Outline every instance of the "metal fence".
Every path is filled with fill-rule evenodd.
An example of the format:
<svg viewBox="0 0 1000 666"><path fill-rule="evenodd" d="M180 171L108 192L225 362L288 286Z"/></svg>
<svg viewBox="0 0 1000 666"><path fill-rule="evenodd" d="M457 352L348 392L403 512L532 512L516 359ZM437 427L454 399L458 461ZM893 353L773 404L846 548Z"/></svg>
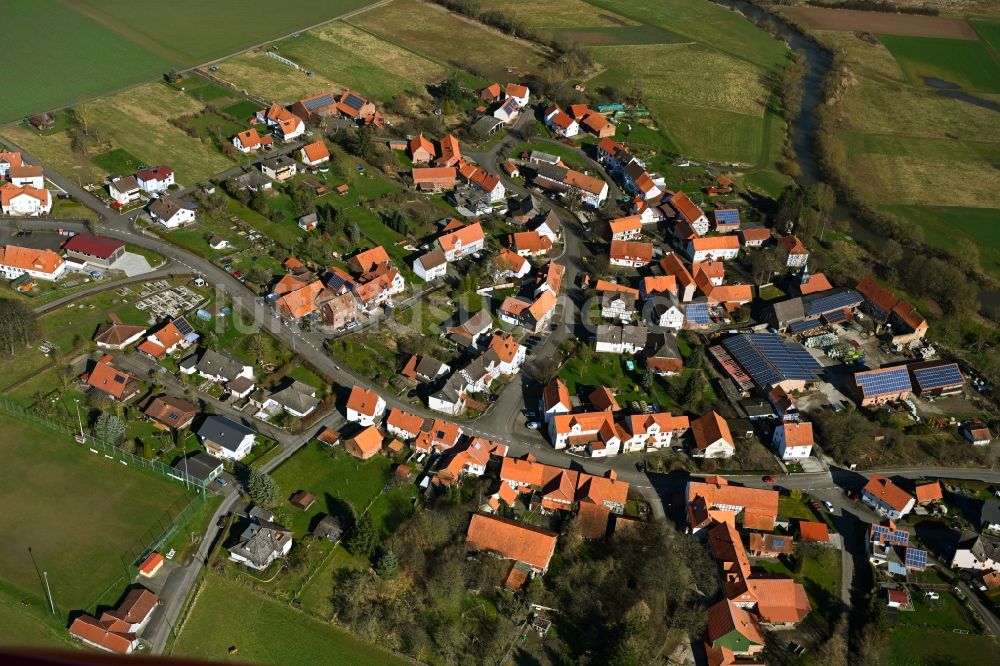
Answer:
<svg viewBox="0 0 1000 666"><path fill-rule="evenodd" d="M91 435L87 435L84 445L94 454L102 455L107 459L116 461L122 465L150 471L185 484L188 487L200 490L203 495L205 483L183 471L175 469L159 460L146 458L129 453L114 445L99 439ZM7 399L0 398L0 413L28 422L75 441L76 431L64 423L48 418Z"/></svg>

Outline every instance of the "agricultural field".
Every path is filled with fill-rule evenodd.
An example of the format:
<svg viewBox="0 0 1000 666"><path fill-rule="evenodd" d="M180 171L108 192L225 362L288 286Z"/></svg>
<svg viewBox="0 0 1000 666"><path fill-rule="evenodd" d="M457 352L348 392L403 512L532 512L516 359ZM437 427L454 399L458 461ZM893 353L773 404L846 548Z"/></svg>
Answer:
<svg viewBox="0 0 1000 666"><path fill-rule="evenodd" d="M542 48L510 38L496 31L446 11L443 7L418 0L396 0L347 19L348 23L367 31L391 43L449 67L465 70L483 78L507 82L540 69L549 56Z"/></svg>
<svg viewBox="0 0 1000 666"><path fill-rule="evenodd" d="M892 666L912 666L916 664L948 664L954 666L979 666L982 662L982 655L995 653L1000 647L994 639L989 636L979 635L963 635L946 632L935 634L933 640L927 629L915 627L897 627L892 630L887 662Z"/></svg>
<svg viewBox="0 0 1000 666"><path fill-rule="evenodd" d="M178 182L184 186L204 179L231 167L234 163L212 145L192 136L169 121L201 112L207 108L194 97L163 83L151 83L76 107L77 115L100 135L106 143L89 147L85 153L74 151L67 132L40 133L24 125L11 126L2 130L5 136L71 178L84 182L101 182L107 175L129 173L143 163L148 165L167 164L174 168Z"/></svg>
<svg viewBox="0 0 1000 666"><path fill-rule="evenodd" d="M18 536L0 543L0 577L5 582L41 598L39 577L25 547L30 546L39 567L47 571L56 604L62 612L86 608L124 571L132 556L126 555L168 508L183 503L186 495L182 485L168 479L132 470L76 444L72 439L8 417L0 417L4 463L0 476L0 501L5 509L0 516L0 528L5 534Z"/></svg>
<svg viewBox="0 0 1000 666"><path fill-rule="evenodd" d="M946 251L956 248L956 240L964 235L980 246L983 270L1000 275L1000 242L994 221L1000 216L1000 175L994 166L1000 159L1000 136L995 132L1000 115L995 111L941 95L921 84L915 85L889 48L862 40L844 32L822 32L817 34L828 44L844 51L856 84L850 87L843 101L844 121L837 137L850 160L856 187L870 200L924 228L927 242ZM985 99L1000 99L997 95L976 92Z"/></svg>
<svg viewBox="0 0 1000 666"><path fill-rule="evenodd" d="M427 84L444 78L447 72L444 66L378 38L369 33L342 22L335 22L273 44L277 53L315 74L311 77L276 61L260 50L244 54L220 64L217 76L254 95L287 103L324 91L351 88L384 103L400 94L419 91Z"/></svg>
<svg viewBox="0 0 1000 666"><path fill-rule="evenodd" d="M145 7L139 13L129 0L42 0L35 2L12 0L5 9L5 31L12 58L7 62L5 94L0 104L0 122L12 121L39 112L68 105L156 78L170 69L190 67L340 16L372 4L373 0L288 0L277 13L267 0L182 0Z"/></svg>
<svg viewBox="0 0 1000 666"><path fill-rule="evenodd" d="M677 152L700 159L756 165L766 177L759 178L767 191L780 191L783 180L772 168L779 157L785 130L784 122L767 109L769 92L764 83L765 73L783 67L787 61L787 48L736 14L704 0L577 0L567 3L550 0L540 2L487 0L486 5L514 13L526 24L544 33L564 37L587 47L602 70L586 84L593 89L612 85L625 90L640 87L647 100L647 106ZM718 34L730 36L720 41Z"/></svg>
<svg viewBox="0 0 1000 666"><path fill-rule="evenodd" d="M197 596L192 611L172 649L172 656L223 662L269 664L310 663L407 664L405 660L360 639L346 631L312 618L276 602L264 599L243 586L211 573ZM228 653L231 646L238 648L238 654Z"/></svg>
<svg viewBox="0 0 1000 666"><path fill-rule="evenodd" d="M14 121L29 115L68 104L153 78L171 68L170 60L147 50L122 36L102 23L82 16L66 3L55 0L12 0L4 6L4 33L9 56L4 68L4 94L0 100L0 122Z"/></svg>
<svg viewBox="0 0 1000 666"><path fill-rule="evenodd" d="M838 9L804 6L778 8L781 12L807 27L816 30L863 31L887 35L896 35L920 37L933 37L953 39L975 39L975 34L966 20L936 16L898 14L871 11Z"/></svg>
<svg viewBox="0 0 1000 666"><path fill-rule="evenodd" d="M966 90L994 93L1000 92L1000 61L987 43L976 40L881 35L879 39L891 52L912 84L919 85L923 82L923 77L933 77L961 85Z"/></svg>

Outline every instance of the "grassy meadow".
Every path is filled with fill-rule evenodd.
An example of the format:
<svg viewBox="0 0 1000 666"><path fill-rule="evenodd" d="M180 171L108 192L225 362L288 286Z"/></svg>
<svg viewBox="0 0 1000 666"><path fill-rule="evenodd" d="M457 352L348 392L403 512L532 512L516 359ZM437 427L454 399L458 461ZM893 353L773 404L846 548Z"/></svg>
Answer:
<svg viewBox="0 0 1000 666"><path fill-rule="evenodd" d="M405 660L368 643L346 631L312 618L276 602L265 599L241 585L210 573L179 636L170 656L243 664L248 663L284 665L313 663L334 664L407 664ZM229 654L230 645L239 649L236 654Z"/></svg>
<svg viewBox="0 0 1000 666"><path fill-rule="evenodd" d="M367 32L342 22L335 22L275 43L278 53L314 73L312 77L281 64L260 51L242 54L219 65L218 76L251 94L290 103L321 91L352 88L384 103L399 94L417 91L427 83L439 80L446 75L446 68L440 64L378 38Z"/></svg>
<svg viewBox="0 0 1000 666"><path fill-rule="evenodd" d="M538 70L549 56L545 51L534 45L507 37L501 33L447 11L443 7L418 0L396 0L350 18L347 22L371 33L391 43L449 67L465 70L482 77L502 81L517 80L519 72L528 73Z"/></svg>
<svg viewBox="0 0 1000 666"><path fill-rule="evenodd" d="M955 250L957 239L965 235L979 245L984 271L1000 276L1000 236L996 222L1000 217L1000 174L994 165L1000 162L1000 135L996 131L999 115L994 111L940 95L912 78L913 59L901 58L897 50L858 39L849 33L821 32L820 37L828 44L844 51L856 84L849 88L843 102L844 122L837 136L850 160L855 185L870 200L922 227L928 243L945 250ZM941 50L931 50L921 56L925 61L940 60ZM957 69L967 60L957 56L950 65ZM964 77L974 77L975 67L966 67ZM953 80L959 76L940 72L936 75ZM997 99L996 95L977 93L987 99ZM982 42L960 40L984 48ZM892 38L906 40L926 38Z"/></svg>
<svg viewBox="0 0 1000 666"><path fill-rule="evenodd" d="M0 517L0 529L7 535L18 535L0 543L0 577L5 583L42 597L38 575L26 550L29 545L40 568L47 570L55 602L62 612L88 607L124 571L121 556L147 534L151 524L161 518L166 510L185 497L183 486L171 480L132 470L76 444L70 437L55 435L46 430L6 417L0 417L0 424L5 434L0 445L5 460L0 475L0 503L5 508Z"/></svg>
<svg viewBox="0 0 1000 666"><path fill-rule="evenodd" d="M1000 60L987 43L983 41L882 35L878 38L889 49L913 85L922 84L922 77L935 77L961 85L966 90L995 93L1000 92Z"/></svg>

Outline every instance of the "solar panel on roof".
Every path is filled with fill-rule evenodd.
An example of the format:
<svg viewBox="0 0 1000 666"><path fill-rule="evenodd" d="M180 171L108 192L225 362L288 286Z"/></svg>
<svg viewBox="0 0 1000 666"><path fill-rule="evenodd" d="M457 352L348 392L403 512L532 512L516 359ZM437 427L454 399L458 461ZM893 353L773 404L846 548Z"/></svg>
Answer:
<svg viewBox="0 0 1000 666"><path fill-rule="evenodd" d="M812 320L802 320L793 322L789 325L789 329L794 333L800 333L812 330L823 326L822 322L817 319Z"/></svg>
<svg viewBox="0 0 1000 666"><path fill-rule="evenodd" d="M311 112L318 108L332 105L334 101L332 94L325 94L304 102L304 106Z"/></svg>
<svg viewBox="0 0 1000 666"><path fill-rule="evenodd" d="M888 537L889 533L889 529L885 526L876 524L872 526L872 541L883 541Z"/></svg>
<svg viewBox="0 0 1000 666"><path fill-rule="evenodd" d="M832 313L823 314L823 318L829 323L838 323L847 320L847 310L839 310Z"/></svg>
<svg viewBox="0 0 1000 666"><path fill-rule="evenodd" d="M348 106L355 110L359 110L364 105L365 101L356 95L350 94L344 101Z"/></svg>
<svg viewBox="0 0 1000 666"><path fill-rule="evenodd" d="M888 540L892 543L903 545L909 544L909 538L910 536L908 532L901 530L897 530L889 532L888 536Z"/></svg>
<svg viewBox="0 0 1000 666"><path fill-rule="evenodd" d="M685 310L686 319L697 324L710 324L710 319L707 304L703 303L692 303L687 306Z"/></svg>
<svg viewBox="0 0 1000 666"><path fill-rule="evenodd" d="M924 390L964 384L964 379L956 363L926 368L921 368L913 370L913 376L920 388Z"/></svg>
<svg viewBox="0 0 1000 666"><path fill-rule="evenodd" d="M904 564L907 568L916 569L925 569L927 565L927 552L923 550L912 548L906 548Z"/></svg>
<svg viewBox="0 0 1000 666"><path fill-rule="evenodd" d="M819 315L836 310L855 307L861 303L862 299L860 295L855 291L850 289L847 289L833 293L825 292L821 292L815 297L808 297L804 298L806 315Z"/></svg>
<svg viewBox="0 0 1000 666"><path fill-rule="evenodd" d="M809 381L815 380L821 366L802 345L784 339L777 335L764 333L735 335L723 341L723 345L759 386L771 386L786 380Z"/></svg>
<svg viewBox="0 0 1000 666"><path fill-rule="evenodd" d="M907 571L905 567L899 563L892 561L888 561L888 567L889 573L897 575L906 575Z"/></svg>
<svg viewBox="0 0 1000 666"><path fill-rule="evenodd" d="M193 330L189 323L184 318L179 318L174 321L174 325L182 335L186 335L194 331Z"/></svg>
<svg viewBox="0 0 1000 666"><path fill-rule="evenodd" d="M785 547L785 543L786 543L784 539L773 539L772 543L775 548L779 548L780 549Z"/></svg>
<svg viewBox="0 0 1000 666"><path fill-rule="evenodd" d="M740 222L739 211L734 209L724 209L715 211L714 216L717 224L732 225L738 225Z"/></svg>
<svg viewBox="0 0 1000 666"><path fill-rule="evenodd" d="M865 397L912 391L908 370L904 365L895 368L864 372L855 374L855 382L861 387Z"/></svg>

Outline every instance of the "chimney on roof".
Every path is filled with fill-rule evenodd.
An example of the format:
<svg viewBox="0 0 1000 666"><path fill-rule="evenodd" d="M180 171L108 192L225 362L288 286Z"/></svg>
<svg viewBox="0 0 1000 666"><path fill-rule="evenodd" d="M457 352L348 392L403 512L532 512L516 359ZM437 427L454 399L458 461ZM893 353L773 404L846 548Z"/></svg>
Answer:
<svg viewBox="0 0 1000 666"><path fill-rule="evenodd" d="M616 480L618 475L616 471L612 469L609 469L606 475L608 479L612 480Z"/></svg>
<svg viewBox="0 0 1000 666"><path fill-rule="evenodd" d="M533 463L537 461L536 457L533 454L529 453L525 455L524 460L528 462Z"/></svg>

